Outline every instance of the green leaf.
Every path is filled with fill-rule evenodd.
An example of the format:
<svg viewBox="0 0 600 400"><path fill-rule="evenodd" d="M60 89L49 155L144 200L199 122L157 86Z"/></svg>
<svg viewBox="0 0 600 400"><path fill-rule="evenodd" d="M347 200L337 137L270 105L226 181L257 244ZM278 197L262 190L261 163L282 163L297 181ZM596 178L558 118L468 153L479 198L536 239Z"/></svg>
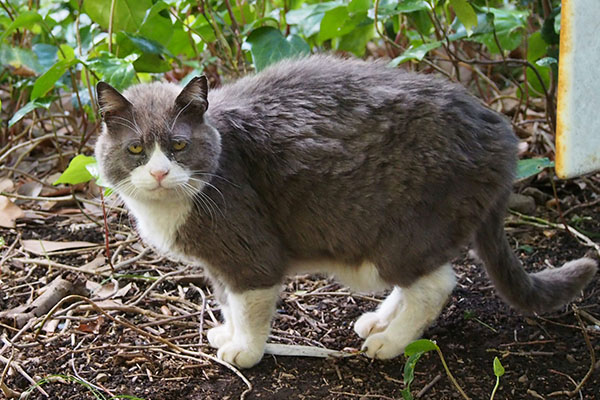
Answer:
<svg viewBox="0 0 600 400"><path fill-rule="evenodd" d="M161 43L154 40L143 37L139 35L122 32L138 49L144 53L159 55L165 54L173 58L173 56L168 49L164 47Z"/></svg>
<svg viewBox="0 0 600 400"><path fill-rule="evenodd" d="M414 372L416 364L420 358L425 352L419 351L410 355L407 360L404 367L404 372L403 376L405 388L410 392L410 386L414 379Z"/></svg>
<svg viewBox="0 0 600 400"><path fill-rule="evenodd" d="M126 32L136 32L140 27L146 16L146 11L152 7L152 0L116 0L115 4L113 24L113 32L125 31ZM105 29L109 28L111 0L83 0L83 10L91 19Z"/></svg>
<svg viewBox="0 0 600 400"><path fill-rule="evenodd" d="M406 0L402 1L399 1L397 7L396 6L394 14L404 13L408 13L418 11L429 11L431 8L427 2L423 0Z"/></svg>
<svg viewBox="0 0 600 400"><path fill-rule="evenodd" d="M43 68L43 71L40 71L40 73L46 71L55 64L58 60L58 48L53 45L42 43L38 43L32 46L33 51L37 57L37 59Z"/></svg>
<svg viewBox="0 0 600 400"><path fill-rule="evenodd" d="M55 84L71 66L78 62L78 60L66 60L64 59L57 62L47 71L37 79L34 85L30 96L30 100L35 100L46 95L54 86Z"/></svg>
<svg viewBox="0 0 600 400"><path fill-rule="evenodd" d="M329 39L338 38L353 33L359 25L372 25L372 20L367 17L367 11L353 13L349 13L348 7L341 6L333 9L326 12L320 24L320 30L317 37L318 42L321 43Z"/></svg>
<svg viewBox="0 0 600 400"><path fill-rule="evenodd" d="M90 181L94 177L85 166L96 163L96 158L80 154L73 158L70 162L67 168L53 184L56 185L63 183L73 185Z"/></svg>
<svg viewBox="0 0 600 400"><path fill-rule="evenodd" d="M286 22L290 25L297 25L301 33L307 38L311 37L319 32L321 27L321 22L324 17L326 12L341 6L345 6L344 2L337 0L339 1L333 1L309 5L304 4L302 8L288 11L286 15Z"/></svg>
<svg viewBox="0 0 600 400"><path fill-rule="evenodd" d="M15 113L9 121L9 127L11 127L16 123L21 120L24 116L35 109L39 108L43 108L48 109L53 99L48 98L46 99L38 99L34 101L31 101L24 106Z"/></svg>
<svg viewBox="0 0 600 400"><path fill-rule="evenodd" d="M553 167L555 163L547 158L534 158L532 159L527 159L519 160L517 167L516 180L521 180L533 176L537 174L546 168Z"/></svg>
<svg viewBox="0 0 600 400"><path fill-rule="evenodd" d="M286 58L304 56L310 54L310 48L306 42L300 37L296 35L289 35L286 39L278 29L270 27L262 27L255 30L249 35L244 44L244 48L250 50L253 62L257 71L261 70L273 63Z"/></svg>
<svg viewBox="0 0 600 400"><path fill-rule="evenodd" d="M496 377L500 377L504 375L505 371L505 370L500 361L498 358L499 357L495 357L493 361L493 367L494 373Z"/></svg>
<svg viewBox="0 0 600 400"><path fill-rule="evenodd" d="M373 21L369 18L365 18L358 26L349 33L340 38L335 47L336 50L351 52L360 58L365 55L367 43L375 36L375 31Z"/></svg>
<svg viewBox="0 0 600 400"><path fill-rule="evenodd" d="M20 14L11 24L7 26L5 30L0 37L0 42L4 40L13 30L20 28L31 28L35 25L43 21L43 20L39 13L34 11L25 11Z"/></svg>
<svg viewBox="0 0 600 400"><path fill-rule="evenodd" d="M134 61L138 59L139 55L135 54L132 54L122 59L114 56L107 52L101 52L100 56L89 60L87 64L89 68L98 73L102 76L102 79L119 90L125 89L127 87L132 84L135 77L135 70L133 64Z"/></svg>
<svg viewBox="0 0 600 400"><path fill-rule="evenodd" d="M394 67L400 64L409 60L416 60L421 61L425 56L428 52L441 46L443 42L439 41L425 44L413 48L412 46L408 49L400 56L395 58L391 61L389 65Z"/></svg>
<svg viewBox="0 0 600 400"><path fill-rule="evenodd" d="M469 37L473 33L473 28L477 26L478 23L477 16L472 6L465 0L450 0L450 3L455 12L457 17L464 26Z"/></svg>
<svg viewBox="0 0 600 400"><path fill-rule="evenodd" d="M421 339L413 342L406 346L404 354L408 357L420 352L423 353L428 352L434 350L440 350L436 343L430 340L426 339Z"/></svg>
<svg viewBox="0 0 600 400"><path fill-rule="evenodd" d="M17 47L12 47L0 42L0 66L6 66L10 65L14 68L18 68L25 67L36 73L41 73L44 69L44 65L39 62L38 57L34 51ZM37 47L33 48L37 50Z"/></svg>
<svg viewBox="0 0 600 400"><path fill-rule="evenodd" d="M0 236L0 248L4 247L5 245L5 241L4 237Z"/></svg>
<svg viewBox="0 0 600 400"><path fill-rule="evenodd" d="M498 39L503 50L511 51L517 48L523 41L527 26L528 11L515 9L502 9L473 6L478 13L477 16L478 21L477 25L469 39L486 45L491 53L500 53L494 37L494 28ZM461 24L452 23L452 27L456 32L449 36L450 40L456 40L468 37L465 27Z"/></svg>
<svg viewBox="0 0 600 400"><path fill-rule="evenodd" d="M536 64L539 66L548 66L559 63L558 62L558 60L556 58L552 57L545 57L536 61Z"/></svg>
<svg viewBox="0 0 600 400"><path fill-rule="evenodd" d="M349 4L348 5L348 11L352 13L355 12L364 12L368 11L371 6L372 1L370 0L351 0Z"/></svg>

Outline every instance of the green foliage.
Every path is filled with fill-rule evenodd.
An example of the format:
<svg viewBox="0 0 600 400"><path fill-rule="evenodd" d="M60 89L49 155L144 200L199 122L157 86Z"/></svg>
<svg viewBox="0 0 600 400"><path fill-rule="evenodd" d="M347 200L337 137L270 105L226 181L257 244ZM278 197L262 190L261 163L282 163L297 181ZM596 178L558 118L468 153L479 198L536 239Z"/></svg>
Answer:
<svg viewBox="0 0 600 400"><path fill-rule="evenodd" d="M310 52L310 47L300 36L294 35L290 35L286 38L278 29L266 26L253 30L246 40L246 47L250 50L255 68L258 72L270 64L286 58L308 55Z"/></svg>
<svg viewBox="0 0 600 400"><path fill-rule="evenodd" d="M524 159L519 161L517 167L517 173L516 179L519 180L525 179L530 177L536 175L546 168L553 167L555 163L546 158L535 158L531 159Z"/></svg>
<svg viewBox="0 0 600 400"><path fill-rule="evenodd" d="M495 396L497 390L499 386L500 378L504 375L505 371L505 370L500 361L496 356L493 361L493 370L496 377L496 383L491 394L490 399L491 400L493 400Z"/></svg>
<svg viewBox="0 0 600 400"><path fill-rule="evenodd" d="M90 181L93 177L89 170L87 168L88 165L97 163L94 157L87 156L80 154L72 159L67 168L53 184L56 185L63 183L73 185Z"/></svg>

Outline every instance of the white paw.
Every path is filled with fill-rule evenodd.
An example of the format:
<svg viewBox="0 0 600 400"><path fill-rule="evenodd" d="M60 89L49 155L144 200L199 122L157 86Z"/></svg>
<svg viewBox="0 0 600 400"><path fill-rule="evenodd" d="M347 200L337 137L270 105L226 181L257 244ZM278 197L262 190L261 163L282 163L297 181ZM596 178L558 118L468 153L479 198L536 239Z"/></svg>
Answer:
<svg viewBox="0 0 600 400"><path fill-rule="evenodd" d="M224 324L219 326L212 328L207 332L207 338L211 347L219 349L226 343L232 341L233 333L230 325Z"/></svg>
<svg viewBox="0 0 600 400"><path fill-rule="evenodd" d="M376 333L381 332L386 329L390 322L381 319L376 312L367 312L357 319L354 325L354 330L361 338L365 339L371 335Z"/></svg>
<svg viewBox="0 0 600 400"><path fill-rule="evenodd" d="M233 341L230 341L219 348L217 355L219 358L229 363L242 368L249 368L257 364L261 360L264 353L264 346L254 346Z"/></svg>
<svg viewBox="0 0 600 400"><path fill-rule="evenodd" d="M368 357L376 359L388 359L393 358L401 354L407 344L399 341L397 337L391 337L384 332L371 334L365 341L362 347L362 349Z"/></svg>

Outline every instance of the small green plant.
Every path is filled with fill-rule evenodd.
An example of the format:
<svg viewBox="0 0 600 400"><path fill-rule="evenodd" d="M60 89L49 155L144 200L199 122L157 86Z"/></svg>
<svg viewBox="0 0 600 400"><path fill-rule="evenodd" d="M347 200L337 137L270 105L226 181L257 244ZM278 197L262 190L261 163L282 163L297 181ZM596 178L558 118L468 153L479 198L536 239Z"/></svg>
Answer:
<svg viewBox="0 0 600 400"><path fill-rule="evenodd" d="M413 400L414 398L410 391L410 386L414 379L414 373L416 365L422 355L435 349L441 361L447 375L464 399L470 399L469 397L460 386L452 374L447 365L446 361L440 348L435 342L427 339L420 339L409 344L404 351L407 358L404 369L404 376L403 374L405 388L401 392L402 396L404 400ZM499 385L500 377L504 374L505 370L496 356L493 363L493 368L496 379L496 384L489 400L493 400L495 394Z"/></svg>
<svg viewBox="0 0 600 400"><path fill-rule="evenodd" d="M500 377L504 375L505 371L505 370L497 356L496 358L495 356L493 363L493 367L494 373L496 377L496 383L491 394L490 399L491 400L493 400L496 392L499 386L500 381Z"/></svg>
<svg viewBox="0 0 600 400"><path fill-rule="evenodd" d="M22 399L27 399L32 392L36 388L48 383L59 381L69 383L75 383L84 387L98 400L116 400L120 399L141 400L145 400L141 398L129 395L120 395L107 397L101 392L100 392L98 387L73 376L56 374L45 377L37 382L25 391L21 396Z"/></svg>

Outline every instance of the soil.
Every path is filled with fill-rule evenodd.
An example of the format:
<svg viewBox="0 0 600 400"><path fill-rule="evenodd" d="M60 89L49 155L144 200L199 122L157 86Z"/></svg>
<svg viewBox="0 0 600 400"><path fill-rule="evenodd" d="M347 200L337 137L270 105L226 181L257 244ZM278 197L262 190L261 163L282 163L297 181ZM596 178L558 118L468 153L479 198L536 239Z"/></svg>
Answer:
<svg viewBox="0 0 600 400"><path fill-rule="evenodd" d="M5 343L13 343L3 356L14 360L36 381L44 378L48 381L39 386L53 399L92 399L126 395L155 400L206 399L237 399L245 392L246 399L402 399L405 357L385 361L372 361L361 354L339 359L267 356L255 367L241 372L253 386L251 392L239 376L217 363L200 355L190 359L82 304L62 316L54 332L44 332L36 339L29 330L16 340L8 342L18 331L5 324L0 325L0 333ZM458 284L440 318L424 333L424 337L436 341L453 376L471 399L489 399L496 380L492 365L494 357L498 357L505 369L494 399L526 399L569 398L556 392L573 390L584 380L576 399L600 399L600 364L594 356L600 353L600 327L594 319L600 317L600 278L596 277L574 305L545 316L524 316L508 307L497 295L482 267L469 257L466 251L453 262L458 276ZM183 267L147 251L143 257L120 270L116 276L120 289L131 283L130 290L110 299L129 305L145 291L151 289L137 305L138 309L105 311L111 315L168 340L188 350L215 354L206 344L205 331L214 324L211 314L218 316L218 307L210 295L210 289L201 278L190 283L177 276L164 278L153 287L154 278ZM277 309L270 342L323 347L339 350L360 349L361 341L352 330L353 322L364 312L374 309L382 295L347 295L347 289L326 278L303 275L289 279ZM42 217L21 219L16 229L0 231L6 243L0 257L5 257L0 284L0 309L5 310L28 303L38 295L34 292L59 275L72 279L81 274L15 260L27 255L18 242L9 253L8 248L17 238L68 241L82 240L103 244L103 230L76 213L65 215L46 213ZM511 243L529 271L555 266L588 253L590 249L560 228L532 226L511 215L507 220L507 230ZM599 195L589 186L579 181L559 184L558 194L564 210L575 205L582 206L567 215L566 220L597 242L600 229L600 206L585 206ZM430 351L418 361L411 392L416 399L458 399L462 397L449 379L437 354ZM104 252L102 248L48 256L54 262L79 267ZM110 213L111 242L122 241L130 230L127 218ZM15 392L23 392L32 386L17 370L10 369L0 381ZM140 244L134 241L123 245L116 261L131 259L142 251ZM549 221L559 221L558 212L543 202L537 206L536 216ZM553 195L548 177L533 182L543 193ZM203 316L203 332L199 336L202 298L198 288L208 294ZM107 285L105 277L87 274L82 278ZM47 398L34 388L29 395L30 400ZM69 229L74 222L86 227L77 230ZM34 202L20 207L36 209ZM196 276L202 272L194 270L185 272ZM181 320L163 321L179 315ZM85 382L95 385L96 389L90 389Z"/></svg>

